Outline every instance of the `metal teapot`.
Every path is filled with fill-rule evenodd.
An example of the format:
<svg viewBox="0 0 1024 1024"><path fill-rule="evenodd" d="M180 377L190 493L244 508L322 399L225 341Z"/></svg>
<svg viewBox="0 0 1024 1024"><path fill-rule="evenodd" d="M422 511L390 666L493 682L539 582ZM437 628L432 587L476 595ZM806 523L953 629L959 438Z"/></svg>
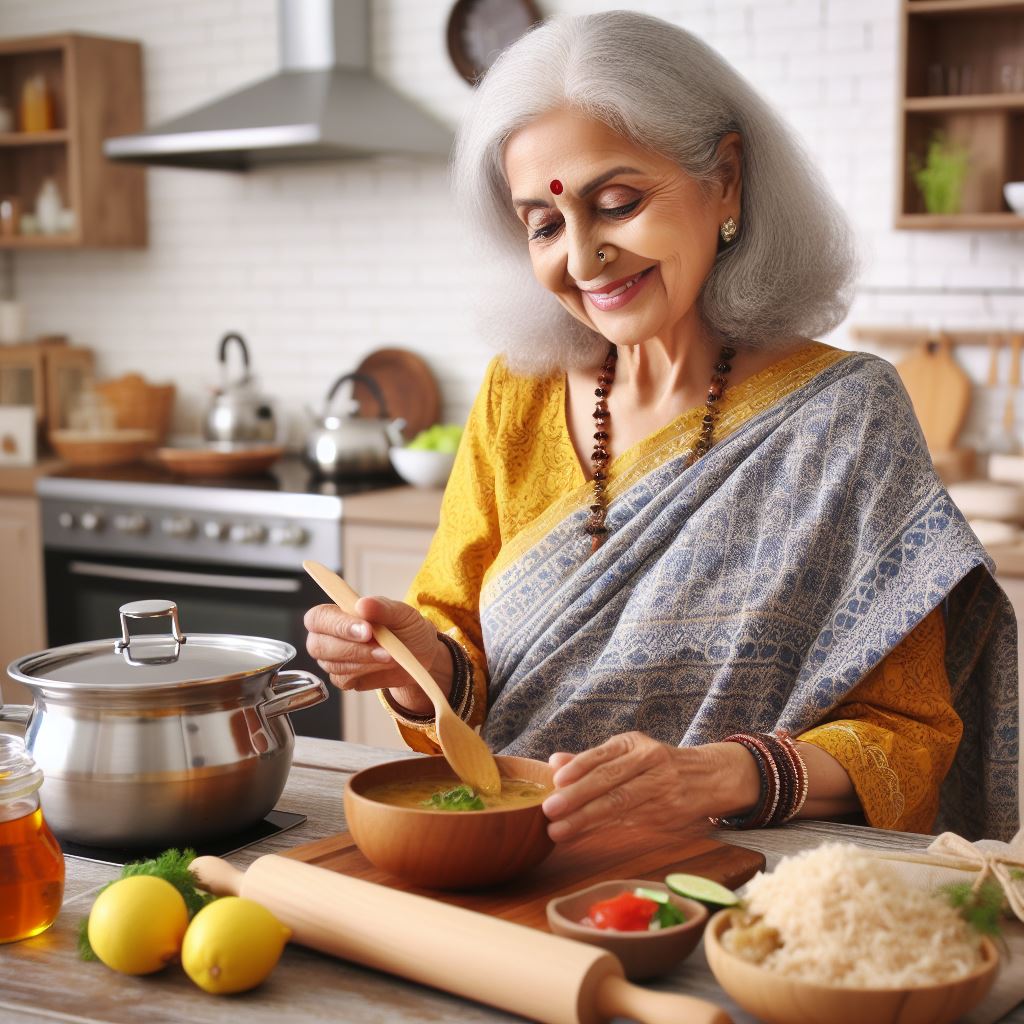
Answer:
<svg viewBox="0 0 1024 1024"><path fill-rule="evenodd" d="M241 335L233 332L224 335L220 342L219 357L225 382L216 391L204 419L203 432L207 440L219 442L273 442L277 436L276 419L271 401L257 391L255 380L249 370L250 363L248 348ZM243 372L236 381L227 381L227 358L229 345L234 341L242 354Z"/></svg>
<svg viewBox="0 0 1024 1024"><path fill-rule="evenodd" d="M316 424L309 434L306 444L306 462L320 475L330 477L350 477L383 473L390 469L389 447L405 445L402 429L407 425L404 419L389 419L381 389L372 377L358 373L345 373L334 382L327 394L322 414L315 416ZM348 408L340 413L334 410L335 399L343 383L356 381L365 385L378 403L380 418L363 418L356 415L360 408L358 401L350 400Z"/></svg>

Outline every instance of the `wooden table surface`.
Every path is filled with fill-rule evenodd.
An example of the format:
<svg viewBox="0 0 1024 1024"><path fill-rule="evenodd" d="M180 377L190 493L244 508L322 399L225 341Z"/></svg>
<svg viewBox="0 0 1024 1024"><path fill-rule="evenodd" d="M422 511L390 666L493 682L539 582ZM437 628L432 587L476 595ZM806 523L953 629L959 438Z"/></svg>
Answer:
<svg viewBox="0 0 1024 1024"><path fill-rule="evenodd" d="M248 1024L310 1024L351 1020L361 1024L511 1022L522 1018L290 945L269 980L254 991L233 997L209 996L194 986L177 965L149 977L135 978L115 974L101 964L81 962L76 951L77 923L88 913L98 887L119 875L120 868L68 857L64 906L55 924L39 937L0 947L0 1024L58 1022L73 1024L224 1024L242 1019ZM397 752L347 743L299 737L289 781L277 808L307 815L306 823L228 858L242 868L258 857L330 835L344 828L341 794L346 777L354 771L395 757ZM723 832L716 837L764 852L770 869L781 857L832 840L851 841L866 847L914 850L926 848L930 837L829 823L809 822L756 832ZM730 1012L737 1024L752 1024L753 1019L735 1006L715 983L700 948L672 974L649 986L666 991L682 991L710 999ZM1024 1024L1024 1005L1003 1020Z"/></svg>

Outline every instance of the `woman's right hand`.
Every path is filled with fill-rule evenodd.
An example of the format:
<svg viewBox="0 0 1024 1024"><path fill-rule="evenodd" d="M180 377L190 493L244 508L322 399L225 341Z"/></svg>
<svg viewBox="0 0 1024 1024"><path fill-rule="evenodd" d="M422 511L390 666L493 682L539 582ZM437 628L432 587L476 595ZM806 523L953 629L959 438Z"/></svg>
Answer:
<svg viewBox="0 0 1024 1024"><path fill-rule="evenodd" d="M362 597L355 605L356 615L350 615L334 604L322 604L309 609L303 620L308 631L307 650L338 689L362 691L388 688L401 706L416 714L430 713L433 709L430 701L414 681L374 639L370 624L387 626L431 673L445 694L450 692L453 666L449 650L438 638L436 628L411 605L379 597Z"/></svg>

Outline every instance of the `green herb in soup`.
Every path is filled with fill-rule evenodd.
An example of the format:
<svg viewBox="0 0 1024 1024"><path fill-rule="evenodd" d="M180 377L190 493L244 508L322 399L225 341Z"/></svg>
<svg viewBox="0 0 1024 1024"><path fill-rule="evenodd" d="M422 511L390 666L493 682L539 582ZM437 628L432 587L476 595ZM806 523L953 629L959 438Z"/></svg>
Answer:
<svg viewBox="0 0 1024 1024"><path fill-rule="evenodd" d="M494 796L478 794L465 784L440 788L437 780L406 780L382 784L368 789L365 794L369 799L395 806L416 809L463 811L521 807L540 804L552 788L526 780L502 778L502 791Z"/></svg>
<svg viewBox="0 0 1024 1024"><path fill-rule="evenodd" d="M429 799L422 802L421 806L439 810L466 811L481 810L485 808L483 800L469 786L461 785L452 789L433 793Z"/></svg>

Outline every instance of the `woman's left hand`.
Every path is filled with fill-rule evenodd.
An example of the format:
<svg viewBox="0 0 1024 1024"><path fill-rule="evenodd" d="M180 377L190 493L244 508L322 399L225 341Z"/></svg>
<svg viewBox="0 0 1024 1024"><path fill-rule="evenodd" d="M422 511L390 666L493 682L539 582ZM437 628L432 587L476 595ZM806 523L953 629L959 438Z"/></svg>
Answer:
<svg viewBox="0 0 1024 1024"><path fill-rule="evenodd" d="M719 743L693 747L672 747L636 731L613 736L602 744L577 754L555 753L548 759L554 770L555 791L541 805L550 822L547 832L555 842L568 840L600 826L637 827L656 830L679 830L711 815L733 814L755 803L759 790L758 770L752 756L738 743Z"/></svg>

